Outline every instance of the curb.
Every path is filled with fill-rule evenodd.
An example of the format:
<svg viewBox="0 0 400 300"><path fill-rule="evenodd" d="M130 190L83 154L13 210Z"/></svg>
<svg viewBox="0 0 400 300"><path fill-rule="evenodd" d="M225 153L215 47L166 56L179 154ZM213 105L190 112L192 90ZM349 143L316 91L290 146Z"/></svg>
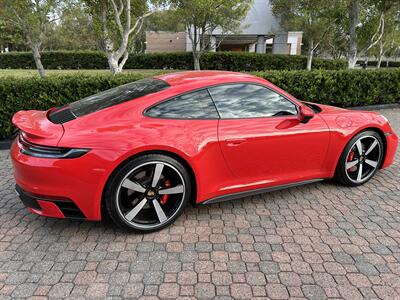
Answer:
<svg viewBox="0 0 400 300"><path fill-rule="evenodd" d="M400 108L400 103L394 103L392 104L381 104L364 106L352 107L347 108L345 109L356 110L374 110L389 109Z"/></svg>
<svg viewBox="0 0 400 300"><path fill-rule="evenodd" d="M382 104L365 106L351 107L345 109L356 110L373 110L392 109L396 108L400 109L400 103L395 103L391 104ZM13 140L0 140L0 150L6 150L10 149L11 145Z"/></svg>

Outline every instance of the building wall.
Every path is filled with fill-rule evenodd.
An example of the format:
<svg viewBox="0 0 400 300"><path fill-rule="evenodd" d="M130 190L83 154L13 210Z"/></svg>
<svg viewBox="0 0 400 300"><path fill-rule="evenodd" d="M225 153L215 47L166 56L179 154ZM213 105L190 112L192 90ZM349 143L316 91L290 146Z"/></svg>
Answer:
<svg viewBox="0 0 400 300"><path fill-rule="evenodd" d="M273 49L272 49L274 54L282 54L299 55L301 54L302 38L303 33L301 32L282 32L278 33L274 36Z"/></svg>
<svg viewBox="0 0 400 300"><path fill-rule="evenodd" d="M186 51L186 32L154 32L146 32L146 53L163 52L175 52Z"/></svg>

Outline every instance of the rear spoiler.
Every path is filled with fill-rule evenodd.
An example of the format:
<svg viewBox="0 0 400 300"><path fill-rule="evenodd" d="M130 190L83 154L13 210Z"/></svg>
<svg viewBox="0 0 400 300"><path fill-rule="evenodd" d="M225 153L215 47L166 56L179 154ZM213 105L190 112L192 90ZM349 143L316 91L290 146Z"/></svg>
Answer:
<svg viewBox="0 0 400 300"><path fill-rule="evenodd" d="M40 143L46 142L44 143L54 146L52 145L57 145L64 133L64 129L62 125L52 123L47 117L47 111L30 110L28 111L20 111L15 114L12 119L12 123L23 132L24 132L26 137L33 142L40 140L44 140Z"/></svg>

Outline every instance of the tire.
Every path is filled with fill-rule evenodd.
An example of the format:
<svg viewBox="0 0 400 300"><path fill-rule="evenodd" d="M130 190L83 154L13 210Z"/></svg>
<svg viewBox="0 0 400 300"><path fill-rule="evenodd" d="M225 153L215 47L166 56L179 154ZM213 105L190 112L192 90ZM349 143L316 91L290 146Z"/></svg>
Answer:
<svg viewBox="0 0 400 300"><path fill-rule="evenodd" d="M335 176L336 181L345 186L358 186L364 184L372 178L381 165L383 159L384 147L381 136L375 131L367 130L355 135L347 144L341 155L336 169Z"/></svg>
<svg viewBox="0 0 400 300"><path fill-rule="evenodd" d="M126 229L137 232L144 233L156 231L168 226L172 223L180 216L191 197L192 186L189 174L185 167L178 161L170 156L158 154L149 154L134 158L123 165L113 174L106 187L104 197L105 204L107 213L114 223Z"/></svg>

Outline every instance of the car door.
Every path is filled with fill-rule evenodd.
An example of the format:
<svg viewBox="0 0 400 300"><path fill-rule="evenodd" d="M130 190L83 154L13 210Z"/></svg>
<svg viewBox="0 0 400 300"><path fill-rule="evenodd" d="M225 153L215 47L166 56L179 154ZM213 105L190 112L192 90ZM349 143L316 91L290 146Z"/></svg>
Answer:
<svg viewBox="0 0 400 300"><path fill-rule="evenodd" d="M233 174L250 182L259 182L263 184L280 184L322 177L322 170L329 143L329 130L323 119L316 115L306 123L300 123L298 116L298 105L292 102L277 92L263 85L246 83L236 83L210 87L209 90L220 116L218 128L218 136L222 151L226 161Z"/></svg>

